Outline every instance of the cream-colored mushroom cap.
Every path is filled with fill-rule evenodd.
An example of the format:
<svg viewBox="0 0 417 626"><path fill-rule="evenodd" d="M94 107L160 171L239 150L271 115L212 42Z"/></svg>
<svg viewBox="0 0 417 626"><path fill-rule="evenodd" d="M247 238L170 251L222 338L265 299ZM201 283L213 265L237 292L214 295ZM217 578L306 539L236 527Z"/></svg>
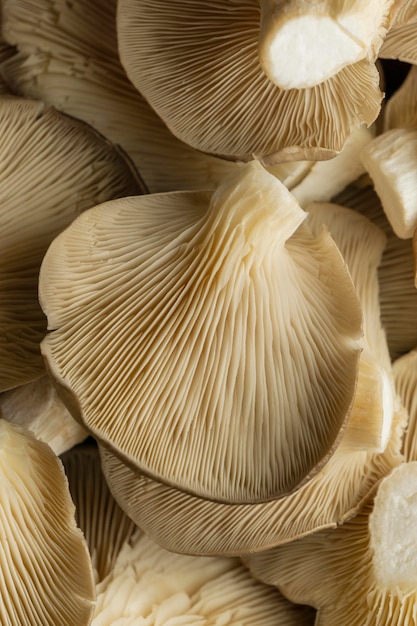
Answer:
<svg viewBox="0 0 417 626"><path fill-rule="evenodd" d="M84 214L53 242L43 261L40 276L40 296L50 331L41 348L49 367L69 405L95 435L143 471L174 486L214 499L238 502L267 500L290 492L312 475L328 459L348 416L354 392L360 348L361 313L354 287L337 247L325 231L315 238L302 223L306 216L286 188L257 163L252 163L238 176L224 181L215 191L146 195L103 204Z"/></svg>
<svg viewBox="0 0 417 626"><path fill-rule="evenodd" d="M133 86L127 77L119 59L116 35L116 0L78 0L74 3L63 0L3 0L4 18L3 33L7 41L17 47L18 53L1 66L1 72L13 93L40 99L62 111L87 122L113 142L118 144L129 154L151 192L197 188L215 185L224 175L240 165L221 160L194 150L173 136L143 97Z"/></svg>
<svg viewBox="0 0 417 626"><path fill-rule="evenodd" d="M336 3L331 0L322 0L314 3L302 0L260 0L261 18L259 49L259 61L264 71L275 84L284 89L312 87L323 82L348 65L366 58L374 60L381 45L390 22L390 10L393 0L356 0Z"/></svg>
<svg viewBox="0 0 417 626"><path fill-rule="evenodd" d="M350 426L343 439L344 445L351 444L353 448L379 452L383 451L389 439L394 414L395 392L390 358L386 335L381 323L380 314L378 272L387 238L383 231L363 215L356 211L333 203L316 203L308 204L306 210L309 214L308 223L316 234L325 225L338 246L349 268L362 307L364 336L363 341L364 350L361 354L357 387L349 421Z"/></svg>
<svg viewBox="0 0 417 626"><path fill-rule="evenodd" d="M417 291L414 284L414 273L413 248L411 240L402 240L395 235L383 210L380 201L369 180L364 184L360 181L356 184L352 185L334 199L337 203L353 208L369 218L384 231L387 237L387 242L378 271L379 279L379 293L382 324L386 333L392 361L417 346L417 327L415 322L417 313Z"/></svg>
<svg viewBox="0 0 417 626"><path fill-rule="evenodd" d="M285 596L294 601L308 604L318 609L315 626L360 626L367 624L374 626L396 625L413 626L417 623L417 496L417 462L400 464L380 483L373 506L370 502L357 516L336 530L324 531L273 550L244 557L253 574L263 581L277 586Z"/></svg>
<svg viewBox="0 0 417 626"><path fill-rule="evenodd" d="M106 483L102 472L99 453L96 445L90 441L66 451L61 457L69 483L70 492L76 508L76 520L86 539L94 569L96 584L109 575L124 544L129 541L136 529L135 524L122 510L112 496Z"/></svg>
<svg viewBox="0 0 417 626"><path fill-rule="evenodd" d="M403 432L407 413L398 405L390 438L384 453L352 451L352 446L343 442L351 427L349 423L338 448L326 465L307 484L288 496L267 503L238 505L214 502L185 493L153 480L123 462L107 448L100 446L103 469L108 484L116 500L129 516L155 541L167 549L187 554L212 555L240 555L260 551L304 537L325 528L333 528L345 522L358 512L376 484L405 459L401 454Z"/></svg>
<svg viewBox="0 0 417 626"><path fill-rule="evenodd" d="M62 465L48 445L35 439L29 432L0 419L0 590L0 615L2 624L28 626L51 624L63 626L88 626L94 610L95 590L90 559L84 537L74 520L75 509L71 499Z"/></svg>
<svg viewBox="0 0 417 626"><path fill-rule="evenodd" d="M311 608L293 605L283 598L276 590L253 579L238 559L216 558L195 558L171 553L162 549L139 531L133 539L124 545L109 576L98 585L97 605L91 626L112 626L119 623L129 626L205 626L240 626L244 625L271 626L314 626L314 612Z"/></svg>
<svg viewBox="0 0 417 626"><path fill-rule="evenodd" d="M2 208L0 218L0 291L0 392L13 388L41 377L45 372L44 363L38 346L46 331L46 320L38 303L38 272L44 253L54 237L85 209L105 200L129 194L140 193L142 188L138 176L122 152L85 124L62 114L39 102L4 96L0 101L0 203Z"/></svg>
<svg viewBox="0 0 417 626"><path fill-rule="evenodd" d="M147 2L120 0L118 4L118 39L121 60L130 79L176 136L186 143L202 151L231 159L247 161L255 157L270 165L279 161L330 158L340 151L350 133L362 123L371 124L379 113L382 96L379 91L379 75L373 63L365 59L344 68L334 76L318 85L304 89L282 90L268 78L259 64L258 43L261 25L259 0L224 1L212 3L202 3L197 0L163 0Z"/></svg>

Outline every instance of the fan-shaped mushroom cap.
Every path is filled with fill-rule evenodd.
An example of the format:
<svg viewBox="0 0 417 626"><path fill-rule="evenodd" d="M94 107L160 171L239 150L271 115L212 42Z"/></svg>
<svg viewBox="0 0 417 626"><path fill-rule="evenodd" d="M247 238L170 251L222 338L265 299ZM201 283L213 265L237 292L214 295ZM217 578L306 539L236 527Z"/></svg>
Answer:
<svg viewBox="0 0 417 626"><path fill-rule="evenodd" d="M133 536L136 526L119 507L110 492L101 470L100 458L97 446L89 442L83 445L77 446L68 451L61 457L69 483L70 492L76 508L76 516L77 524L84 533L90 553L97 583L107 577L110 573L124 544Z"/></svg>
<svg viewBox="0 0 417 626"><path fill-rule="evenodd" d="M415 349L396 360L393 365L393 371L395 378L396 387L409 416L406 430L404 435L403 450L406 460L411 461L417 461L417 350Z"/></svg>
<svg viewBox="0 0 417 626"><path fill-rule="evenodd" d="M389 11L394 0L356 0L336 3L331 0L323 0L314 3L304 0L260 0L261 12L259 46L259 58L261 66L267 75L275 84L284 89L312 87L328 79L348 65L357 62L366 57L374 60L383 40L389 23Z"/></svg>
<svg viewBox="0 0 417 626"><path fill-rule="evenodd" d="M0 611L2 624L18 624L22 626L57 624L64 626L81 626L89 624L94 610L95 592L91 563L84 537L76 525L74 517L75 510L71 499L62 465L47 444L38 441L26 431L0 419L0 570Z"/></svg>
<svg viewBox="0 0 417 626"><path fill-rule="evenodd" d="M177 0L173 11L171 0L140 2L121 0L118 5L118 32L121 60L130 79L177 137L197 149L228 158L247 161L256 157L268 165L284 160L321 159L330 158L340 151L351 131L362 123L371 124L376 118L380 108L379 77L375 66L366 59L348 66L327 81L311 88L282 90L269 80L261 68L258 58L258 42L260 27L260 9L258 0L243 0L239 3L221 2L207 4L194 0Z"/></svg>
<svg viewBox="0 0 417 626"><path fill-rule="evenodd" d="M83 441L88 435L87 431L74 419L58 395L49 377L45 375L35 381L0 394L0 414L5 420L28 429L39 439L47 443L58 456Z"/></svg>
<svg viewBox="0 0 417 626"><path fill-rule="evenodd" d="M2 162L0 177L1 229L0 285L1 291L0 318L0 391L4 391L39 378L46 371L38 346L46 331L46 321L38 302L38 274L41 261L50 241L82 211L102 201L128 194L140 193L141 185L137 175L119 150L85 124L64 115L38 102L4 96L0 101L0 155Z"/></svg>
<svg viewBox="0 0 417 626"><path fill-rule="evenodd" d="M351 279L335 244L325 231L317 238L300 226L306 216L285 187L255 162L245 167L243 173L221 184L215 192L183 192L143 196L102 204L79 218L54 241L44 259L40 276L40 298L52 332L43 341L43 352L69 406L99 439L110 444L124 457L155 478L209 498L238 502L257 501L278 497L296 488L320 467L331 452L348 415L354 391L360 348L361 312Z"/></svg>
<svg viewBox="0 0 417 626"><path fill-rule="evenodd" d="M412 237L417 226L417 202L415 196L415 189L416 179L415 172L417 164L417 130L401 129L394 129L385 132L371 141L363 150L361 154L362 160L373 181L376 191L381 199L384 210L396 235L401 238L406 239Z"/></svg>
<svg viewBox="0 0 417 626"><path fill-rule="evenodd" d="M310 604L318 609L315 626L387 625L410 626L417 624L417 506L417 462L402 464L380 483L373 507L370 503L354 518L338 529L319 533L273 550L244 557L253 573L263 581L275 585L292 601Z"/></svg>
<svg viewBox="0 0 417 626"><path fill-rule="evenodd" d="M387 236L387 242L378 271L381 315L382 324L385 330L392 361L417 346L417 326L415 322L417 313L417 291L414 285L413 252L411 240L402 240L395 235L382 208L380 201L369 182L362 184L359 180L358 184L351 185L333 200L342 205L353 208L365 215L381 228Z"/></svg>
<svg viewBox="0 0 417 626"><path fill-rule="evenodd" d="M108 577L98 585L97 605L92 626L111 626L120 623L130 626L181 626L187 624L194 626L236 626L255 624L259 626L314 626L314 611L308 607L295 606L288 602L275 590L254 580L238 559L225 559L196 558L173 554L162 549L141 533L137 533L130 543L126 543Z"/></svg>
<svg viewBox="0 0 417 626"><path fill-rule="evenodd" d="M78 0L74 3L63 0L4 0L4 37L20 51L2 67L2 73L14 92L42 100L71 115L89 123L113 142L122 146L137 166L149 190L154 192L214 186L225 175L240 166L201 153L184 144L174 137L144 99L130 83L119 60L116 36L116 0Z"/></svg>
<svg viewBox="0 0 417 626"><path fill-rule="evenodd" d="M114 496L126 513L157 542L169 550L190 554L217 555L221 554L236 555L260 551L310 534L324 528L333 528L343 523L358 511L377 482L404 460L400 452L406 417L404 409L396 403L397 410L390 439L384 453L352 452L352 445L345 445L344 441L351 427L349 422L340 445L324 468L310 481L294 493L282 499L260 504L240 505L231 505L209 501L184 493L152 480L121 461L107 448L100 446L104 474Z"/></svg>

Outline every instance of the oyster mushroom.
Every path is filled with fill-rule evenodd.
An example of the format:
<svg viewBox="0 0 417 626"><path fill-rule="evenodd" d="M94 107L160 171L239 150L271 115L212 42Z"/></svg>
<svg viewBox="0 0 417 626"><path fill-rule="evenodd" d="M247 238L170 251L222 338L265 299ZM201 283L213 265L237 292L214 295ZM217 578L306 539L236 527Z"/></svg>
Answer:
<svg viewBox="0 0 417 626"><path fill-rule="evenodd" d="M105 579L111 572L117 560L118 555L124 544L129 542L136 529L135 525L120 508L112 496L106 483L101 468L99 452L95 443L90 441L64 452L61 458L69 484L70 493L76 508L76 522L84 534L89 550L95 575L96 584Z"/></svg>
<svg viewBox="0 0 417 626"><path fill-rule="evenodd" d="M0 200L2 208L0 219L1 252L0 261L0 391L5 391L35 380L46 373L39 345L46 331L46 320L38 301L38 275L42 257L53 238L84 210L104 200L141 192L143 187L139 177L121 151L84 123L64 115L38 101L3 96L0 101Z"/></svg>
<svg viewBox="0 0 417 626"><path fill-rule="evenodd" d="M376 484L404 459L400 452L406 415L402 407L397 408L390 439L384 453L377 453L352 451L352 445L345 446L342 440L337 450L319 473L305 485L292 494L281 499L259 504L232 505L210 501L185 493L153 480L122 461L108 448L100 446L103 469L108 484L116 500L126 513L155 541L167 549L187 554L210 555L241 555L260 551L304 537L325 528L335 528L355 515L361 508Z"/></svg>
<svg viewBox="0 0 417 626"><path fill-rule="evenodd" d="M103 204L85 213L52 243L43 261L40 276L40 297L51 331L43 341L43 354L68 406L98 439L109 444L130 462L157 479L190 492L221 501L248 502L280 497L296 488L315 473L333 451L349 413L355 386L360 349L361 313L354 287L337 247L326 233L314 238L302 223L307 218L287 189L257 163L249 164L239 176L224 181L214 192L182 192L141 196Z"/></svg>
<svg viewBox="0 0 417 626"><path fill-rule="evenodd" d="M392 624L410 626L417 623L417 551L416 547L417 535L417 461L400 464L379 485L374 502L369 502L360 513L338 529L319 533L273 550L244 557L252 573L263 581L277 586L285 596L295 602L303 602L318 609L315 625L319 626L376 624ZM327 582L323 586L323 576Z"/></svg>
<svg viewBox="0 0 417 626"><path fill-rule="evenodd" d="M91 621L95 604L95 590L91 564L85 539L75 520L75 509L69 493L67 480L61 463L46 443L38 441L27 431L0 419L0 561L2 574L0 578L1 623L28 626L36 624L59 624L63 626L87 626Z"/></svg>
<svg viewBox="0 0 417 626"><path fill-rule="evenodd" d="M4 39L16 46L18 53L1 66L1 70L10 90L23 96L39 99L64 112L87 122L114 143L118 144L129 154L151 192L196 188L214 186L223 176L240 166L197 152L175 138L145 100L130 83L120 62L116 37L116 0L78 0L74 3L63 0L3 0L4 17L3 32Z"/></svg>
<svg viewBox="0 0 417 626"><path fill-rule="evenodd" d="M379 75L373 62L364 59L347 66L319 85L302 89L282 90L269 79L259 64L258 46L261 24L261 12L258 0L243 0L235 4L226 1L207 4L190 0L177 0L173 11L171 1L135 2L131 0L121 0L118 4L118 39L121 60L130 79L176 136L196 149L230 159L248 161L255 157L268 166L281 161L309 159L316 160L330 158L340 151L350 133L362 123L371 124L379 113L382 96L379 90Z"/></svg>

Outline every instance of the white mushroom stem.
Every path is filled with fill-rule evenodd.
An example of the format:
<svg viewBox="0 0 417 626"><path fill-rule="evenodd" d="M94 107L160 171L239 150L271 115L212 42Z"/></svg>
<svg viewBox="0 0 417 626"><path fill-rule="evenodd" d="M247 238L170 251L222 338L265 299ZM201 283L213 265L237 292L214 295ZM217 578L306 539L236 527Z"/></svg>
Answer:
<svg viewBox="0 0 417 626"><path fill-rule="evenodd" d="M305 0L260 0L261 10L261 19L259 45L259 58L262 68L272 82L284 89L312 87L330 78L343 68L368 56L373 56L382 43L380 32L386 13L392 2L388 0L356 0L351 1L317 0L313 2Z"/></svg>
<svg viewBox="0 0 417 626"><path fill-rule="evenodd" d="M384 133L370 142L361 153L362 160L373 181L375 188L387 217L396 235L403 239L411 238L417 227L417 201L415 191L417 179L416 171L417 157L417 131L406 129L394 129Z"/></svg>
<svg viewBox="0 0 417 626"><path fill-rule="evenodd" d="M397 594L415 592L417 581L417 461L403 464L397 468L380 484L374 504L374 508L369 520L369 530L373 555L373 562L374 574L379 586Z"/></svg>

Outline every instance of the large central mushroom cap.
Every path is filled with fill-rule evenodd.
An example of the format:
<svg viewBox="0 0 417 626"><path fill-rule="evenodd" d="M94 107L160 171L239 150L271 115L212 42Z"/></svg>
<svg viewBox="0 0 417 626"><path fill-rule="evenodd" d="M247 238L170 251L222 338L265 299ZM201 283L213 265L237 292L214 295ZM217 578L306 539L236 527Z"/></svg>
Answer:
<svg viewBox="0 0 417 626"><path fill-rule="evenodd" d="M238 176L224 182L213 194L206 192L182 192L133 197L100 205L84 214L53 242L41 267L40 294L51 332L42 343L44 354L72 409L96 436L116 449L122 456L156 479L208 498L238 502L260 501L280 496L295 489L321 465L339 437L352 403L360 349L357 342L361 332L361 313L353 284L338 249L325 231L315 238L302 223L306 216L286 188L258 164L252 162Z"/></svg>

